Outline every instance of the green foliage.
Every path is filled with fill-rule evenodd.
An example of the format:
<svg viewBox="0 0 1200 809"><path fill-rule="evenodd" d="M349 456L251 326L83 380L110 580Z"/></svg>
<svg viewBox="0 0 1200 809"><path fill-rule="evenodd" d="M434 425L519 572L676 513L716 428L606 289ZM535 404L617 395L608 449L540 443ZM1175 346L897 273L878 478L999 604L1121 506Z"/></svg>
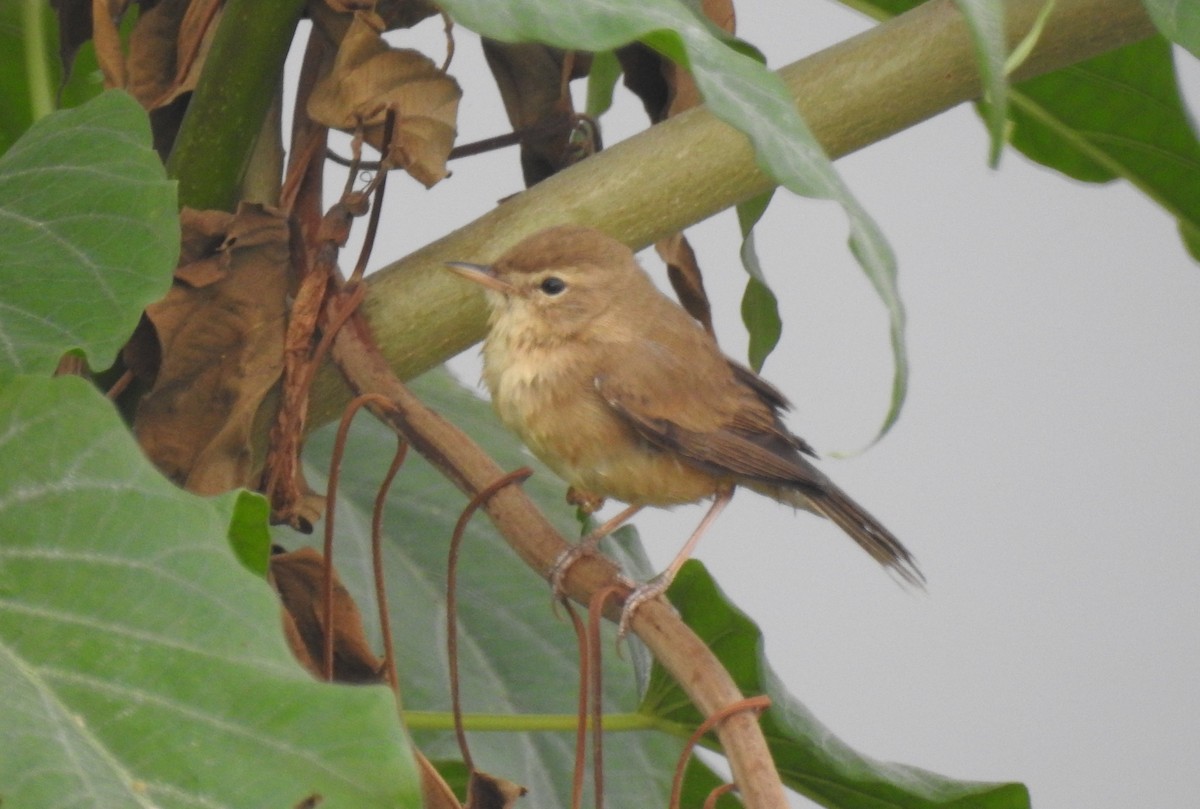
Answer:
<svg viewBox="0 0 1200 809"><path fill-rule="evenodd" d="M1194 125L1180 97L1169 45L1162 38L1151 38L1080 63L1015 85L1009 89L1008 137L1013 146L1033 160L1076 179L1094 182L1125 178L1178 219L1181 238L1191 255L1200 261L1200 147ZM1200 49L1200 5L1146 0L1147 9L1165 36L1197 53ZM918 0L854 0L846 4L882 20L918 6ZM986 103L981 110L994 136L994 108ZM981 67L988 60L981 54Z"/></svg>
<svg viewBox="0 0 1200 809"><path fill-rule="evenodd" d="M344 688L315 683L293 661L282 639L277 602L266 585L266 503L249 493L202 500L170 486L146 461L113 407L81 379L46 379L63 352L80 349L98 367L111 363L145 306L167 289L179 239L174 188L151 149L145 114L119 91L35 122L47 91L9 60L0 72L0 195L0 434L6 463L0 466L0 772L5 807L60 805L292 805L317 792L328 806L414 806L419 792L392 694L378 687ZM829 166L775 77L680 4L639 0L573 3L448 0L446 8L469 27L501 38L541 39L572 47L606 49L638 38L691 68L712 109L755 141L765 170L794 192L836 198L850 215L853 248L890 312L896 371L889 427L905 395L904 320L888 246ZM469 526L460 569L461 672L471 721L521 732L470 735L480 765L530 786L539 803L566 802L577 672L575 641L568 625L552 616L547 587L514 556L480 515ZM1011 89L1012 142L1028 155L1079 179L1128 178L1171 211L1195 255L1200 255L1200 153L1178 96L1165 40L1152 40ZM676 582L671 597L748 693L768 693L775 705L763 719L779 767L788 785L824 805L843 807L1028 807L1022 785L959 782L917 769L870 760L837 740L776 681L762 657L760 636L694 564ZM405 702L417 739L431 757L452 758L444 645L446 550L464 499L423 461L411 458L387 504L385 561ZM274 48L215 47L173 160L192 203L225 206L233 193L300 8L290 1L276 8L286 25L258 10L240 30L230 3L223 28ZM608 795L616 805L663 804L679 740L700 720L680 689L656 668L640 692L636 665L607 655L604 704L612 716ZM391 433L366 420L352 431L338 509L336 564L362 609L369 637L379 641L379 619L370 607L370 504L393 447ZM416 390L510 468L532 463L480 402L440 372L416 382ZM779 312L753 255L751 229L766 204L765 197L743 207L744 257L752 277L743 303L756 367L778 339ZM963 3L973 18L993 103L988 121L994 139L1003 123L1004 71L996 69L999 4ZM18 28L10 4L0 9L0 39L57 80L56 57L44 10L38 28ZM577 530L557 483L543 469L525 486L566 534ZM1152 12L1171 36L1197 52L1195 9L1148 0ZM68 106L98 91L86 50L64 97ZM333 438L326 430L310 440L308 478L319 487ZM706 794L716 776L693 764L687 794ZM645 570L636 542L608 548L633 570ZM289 545L305 541L282 529L274 536Z"/></svg>
<svg viewBox="0 0 1200 809"><path fill-rule="evenodd" d="M333 687L317 683L295 662L283 641L277 601L262 577L247 573L230 547L230 535L265 554L265 512L258 497L199 498L173 487L151 466L111 404L81 378L46 378L59 354L76 346L107 362L132 329L141 306L165 290L179 240L173 189L147 147L146 118L125 94L115 93L38 123L3 159L0 169L7 221L2 235L5 300L21 303L5 321L7 379L0 388L0 425L4 458L20 461L0 466L0 687L7 697L0 703L0 775L6 807L89 804L93 806L292 805L317 792L333 805L390 806L416 802L417 782L392 697L386 689ZM33 179L42 184L23 195L15 192Z"/></svg>
<svg viewBox="0 0 1200 809"><path fill-rule="evenodd" d="M1153 38L1019 84L1012 90L1012 144L1033 159L1077 179L1103 183L1121 177L1131 182L1177 218L1185 236L1200 227L1200 146L1179 95L1170 49L1164 39ZM1190 242L1187 247L1198 260L1200 254Z"/></svg>
<svg viewBox="0 0 1200 809"><path fill-rule="evenodd" d="M225 5L201 81L197 86L168 161L168 172L180 182L180 204L199 209L233 210L251 154L282 75L284 61L305 3L296 0L283 0L266 4L250 0L229 0Z"/></svg>
<svg viewBox="0 0 1200 809"><path fill-rule="evenodd" d="M231 516L228 533L229 542L238 558L247 569L258 576L265 578L268 573L270 550L270 536L268 528L270 509L266 498L256 493L241 490L237 496Z"/></svg>
<svg viewBox="0 0 1200 809"><path fill-rule="evenodd" d="M7 150L33 122L54 108L57 95L61 107L68 108L76 106L100 93L103 87L91 42L85 44L77 54L71 74L63 81L63 70L59 59L55 15L49 3L17 1L0 3L0 52L6 55L0 62L0 154Z"/></svg>
<svg viewBox="0 0 1200 809"><path fill-rule="evenodd" d="M282 638L278 603L264 581L241 568L225 537L237 495L207 500L176 489L149 464L110 403L80 378L45 379L25 376L8 381L0 395L0 430L5 457L23 459L0 467L0 687L6 696L0 703L0 775L6 807L159 805L291 806L317 792L331 805L390 807L416 803L416 779L391 694L384 688L335 687L317 683L294 661Z"/></svg>
<svg viewBox="0 0 1200 809"><path fill-rule="evenodd" d="M1002 0L955 0L957 5L967 21L975 47L985 96L987 100L984 110L990 141L989 161L994 166L998 164L1005 138L1008 110L1008 88L1005 70L1007 52L1004 36L1004 6Z"/></svg>
<svg viewBox="0 0 1200 809"><path fill-rule="evenodd" d="M0 158L0 277L5 303L0 315L0 372L51 372L65 351L81 349L96 368L109 367L147 305L166 293L179 247L179 225L175 210L175 190L152 149L146 115L128 94L110 91L76 109L56 113L39 121Z"/></svg>
<svg viewBox="0 0 1200 809"><path fill-rule="evenodd" d="M750 365L756 371L761 371L764 361L778 344L782 331L782 321L779 314L777 299L767 283L754 246L754 228L769 204L774 192L769 192L737 206L737 214L743 241L740 253L742 264L750 276L741 301L741 315L750 337L748 351Z"/></svg>

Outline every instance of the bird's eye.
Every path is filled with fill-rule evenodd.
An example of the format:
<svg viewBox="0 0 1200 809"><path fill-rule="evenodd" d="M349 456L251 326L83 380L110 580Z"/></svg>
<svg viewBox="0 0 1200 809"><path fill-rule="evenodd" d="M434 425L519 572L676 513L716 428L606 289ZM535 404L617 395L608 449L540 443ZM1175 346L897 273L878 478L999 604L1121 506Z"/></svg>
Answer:
<svg viewBox="0 0 1200 809"><path fill-rule="evenodd" d="M566 283L561 279L555 276L551 276L546 278L541 282L540 287L541 291L548 295L556 295L562 292L566 287Z"/></svg>

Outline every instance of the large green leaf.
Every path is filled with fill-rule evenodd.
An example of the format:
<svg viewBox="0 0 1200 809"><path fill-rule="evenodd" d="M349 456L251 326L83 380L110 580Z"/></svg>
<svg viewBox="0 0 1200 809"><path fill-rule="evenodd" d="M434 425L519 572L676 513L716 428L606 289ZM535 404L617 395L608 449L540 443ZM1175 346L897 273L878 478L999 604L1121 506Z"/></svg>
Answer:
<svg viewBox="0 0 1200 809"><path fill-rule="evenodd" d="M144 307L166 293L179 247L179 230L174 188L150 146L149 124L141 107L127 94L113 90L76 109L55 113L39 121L0 158L0 375L12 371L49 373L65 350L82 349L95 367L107 367L136 325Z"/></svg>
<svg viewBox="0 0 1200 809"><path fill-rule="evenodd" d="M764 659L761 633L747 617L728 602L699 562L691 561L684 566L668 593L688 624L718 656L745 695L768 694L773 704L761 719L777 768L786 784L821 805L841 809L883 809L889 807L909 809L967 809L1029 809L1029 795L1024 785L958 781L913 767L876 761L847 747L783 688ZM656 665L640 710L665 722L677 723L690 729L699 725L700 717L675 682Z"/></svg>
<svg viewBox="0 0 1200 809"><path fill-rule="evenodd" d="M1011 143L1030 158L1074 178L1092 182L1105 182L1120 178L1128 180L1177 218L1186 249L1200 261L1200 154L1197 135L1180 96L1169 46L1163 38L1152 38L1010 87L1008 92ZM1200 32L1200 4L1144 0L1160 29L1196 54ZM879 20L891 17L918 5L921 0L842 0L845 4ZM990 123L990 109L982 112Z"/></svg>
<svg viewBox="0 0 1200 809"><path fill-rule="evenodd" d="M1185 235L1200 228L1200 146L1180 98L1169 45L1165 40L1155 37L1016 85L1011 92L1012 143L1029 157L1082 181L1105 182L1121 177L1131 182L1177 218ZM1194 256L1200 260L1200 254L1188 244Z"/></svg>
<svg viewBox="0 0 1200 809"><path fill-rule="evenodd" d="M549 586L520 561L481 512L468 525L459 566L460 671L466 712L495 732L468 734L475 763L484 770L527 786L535 805L568 805L573 749L572 725L577 696L578 662L575 637L568 621L553 614ZM385 514L385 562L391 623L396 645L403 701L417 745L434 760L459 757L450 727L446 640L446 569L451 531L467 500L417 454L411 452L393 486ZM340 576L359 604L369 637L379 649L380 632L370 567L370 523L373 500L395 449L395 436L365 414L352 426L339 486L334 560ZM508 470L531 465L537 473L523 485L566 536L578 536L580 528L564 498L566 486L532 458L497 421L490 406L438 369L411 383L422 400L458 425ZM613 774L606 790L613 806L665 805L674 761L682 744L678 739L645 730L610 736L605 767ZM611 632L605 642L605 707L608 712L633 712L639 701L631 664L616 657ZM319 488L323 485L335 431L327 427L311 437L306 448L306 478ZM281 528L275 538L286 546L315 541ZM639 560L623 555L627 570L639 568Z"/></svg>
<svg viewBox="0 0 1200 809"><path fill-rule="evenodd" d="M550 0L448 0L441 5L460 23L482 34L507 41L535 40L565 48L602 51L638 40L690 69L707 107L722 120L746 134L755 149L760 168L780 184L797 194L834 200L843 207L850 222L850 247L889 312L895 371L891 404L879 434L886 433L898 417L907 387L907 361L904 340L905 317L897 286L895 257L880 230L843 183L798 112L783 82L739 47L733 47L705 20L681 0L578 0L568 3Z"/></svg>
<svg viewBox="0 0 1200 809"><path fill-rule="evenodd" d="M0 780L6 809L70 806L219 807L292 806L317 793L328 807L418 806L418 787L391 693L380 687L330 686L313 681L292 659L281 633L278 603L265 582L241 567L226 537L236 495L206 500L176 489L151 467L110 404L82 379L11 378L0 391L0 453L12 462L0 464L0 692Z"/></svg>

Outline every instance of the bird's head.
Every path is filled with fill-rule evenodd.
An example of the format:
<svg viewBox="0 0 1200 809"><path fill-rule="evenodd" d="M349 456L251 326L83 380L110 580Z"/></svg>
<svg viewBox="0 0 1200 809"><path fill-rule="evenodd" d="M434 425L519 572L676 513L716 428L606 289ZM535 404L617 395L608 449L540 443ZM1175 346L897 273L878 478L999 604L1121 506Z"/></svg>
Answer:
<svg viewBox="0 0 1200 809"><path fill-rule="evenodd" d="M636 301L648 279L637 264L632 251L622 243L594 229L577 226L558 226L541 231L515 245L490 265L450 262L446 266L457 274L485 288L492 310L491 325L495 328L530 330L547 340L572 338L602 323L614 309L612 303Z"/></svg>

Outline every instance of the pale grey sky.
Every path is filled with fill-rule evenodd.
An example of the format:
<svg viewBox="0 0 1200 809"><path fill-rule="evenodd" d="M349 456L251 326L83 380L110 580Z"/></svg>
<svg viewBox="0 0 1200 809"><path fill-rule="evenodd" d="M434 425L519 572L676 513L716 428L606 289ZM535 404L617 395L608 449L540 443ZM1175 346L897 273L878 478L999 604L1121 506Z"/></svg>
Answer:
<svg viewBox="0 0 1200 809"><path fill-rule="evenodd" d="M986 168L986 136L973 110L964 106L837 163L845 180L886 232L899 258L912 370L909 398L898 425L879 445L850 460L827 459L821 467L895 531L917 555L930 582L927 596L900 590L834 525L743 492L702 542L699 552L730 596L763 627L771 663L792 692L840 737L865 754L967 779L1024 781L1039 807L1189 806L1196 800L1195 755L1200 749L1200 531L1200 268L1186 256L1169 218L1128 185L1085 186L1048 172L1008 149L997 172ZM763 372L797 404L788 423L824 454L857 449L869 441L886 410L891 370L884 310L845 247L846 225L838 208L780 194L757 232L761 262L780 299L785 335ZM374 253L380 264L453 229L521 187L515 153L466 160L456 166L471 183L445 182L429 194L390 192L387 222L420 223L421 232L384 234ZM781 66L872 24L834 3L741 3L739 32ZM736 220L728 212L688 231L706 273L722 344L733 357L744 357L745 338L737 310L743 283ZM656 563L665 564L700 519L700 507L639 516L637 524ZM493 88L467 86L460 133L492 135L503 115ZM472 36L460 31L455 75L486 77ZM606 140L644 126L639 103L627 102L605 124ZM1200 72L1185 54L1192 98L1200 98ZM474 381L477 365L470 359L455 365ZM661 278L656 259L644 253L644 264Z"/></svg>

